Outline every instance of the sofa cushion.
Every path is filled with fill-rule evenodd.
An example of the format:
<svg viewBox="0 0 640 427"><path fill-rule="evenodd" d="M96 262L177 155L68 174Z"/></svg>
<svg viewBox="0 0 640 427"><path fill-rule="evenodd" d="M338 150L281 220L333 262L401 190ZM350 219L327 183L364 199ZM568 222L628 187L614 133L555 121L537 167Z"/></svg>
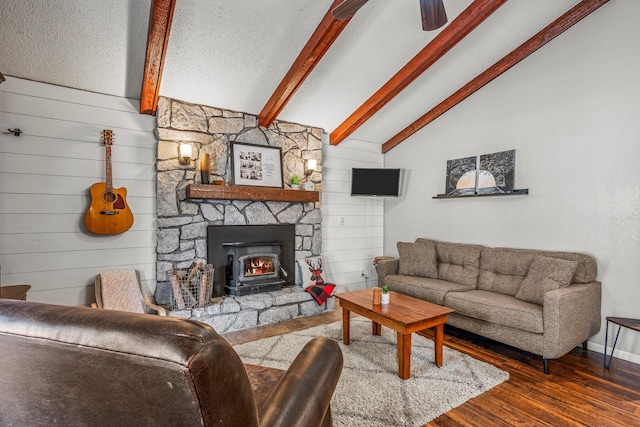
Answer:
<svg viewBox="0 0 640 427"><path fill-rule="evenodd" d="M459 314L488 322L507 326L534 333L543 333L543 312L541 306L520 300L512 296L483 290L472 290L465 292L449 292L445 297L444 305L455 310Z"/></svg>
<svg viewBox="0 0 640 427"><path fill-rule="evenodd" d="M532 263L527 276L523 281L515 297L524 301L540 305L543 305L543 296L546 292L564 287L569 286L578 264L577 261L571 261L562 259L543 256L539 256Z"/></svg>
<svg viewBox="0 0 640 427"><path fill-rule="evenodd" d="M511 296L515 296L522 282L527 275L530 265L537 256L529 251L522 251L503 248L484 248L481 253L478 283L477 289L482 290L497 292Z"/></svg>
<svg viewBox="0 0 640 427"><path fill-rule="evenodd" d="M402 275L391 275L386 277L386 283L389 289L400 293L424 300L436 304L443 305L446 294L451 291L468 291L474 289L468 286L442 280L422 277Z"/></svg>
<svg viewBox="0 0 640 427"><path fill-rule="evenodd" d="M403 275L427 277L428 278L437 278L438 274L436 252L435 243L431 242L418 242L414 243L398 242L397 246L399 254L399 261L398 274Z"/></svg>
<svg viewBox="0 0 640 427"><path fill-rule="evenodd" d="M442 242L436 242L436 247L438 263L438 278L444 280L469 286L476 288L479 273L480 257L483 246L479 245L465 244ZM416 241L423 241L423 239L419 239Z"/></svg>

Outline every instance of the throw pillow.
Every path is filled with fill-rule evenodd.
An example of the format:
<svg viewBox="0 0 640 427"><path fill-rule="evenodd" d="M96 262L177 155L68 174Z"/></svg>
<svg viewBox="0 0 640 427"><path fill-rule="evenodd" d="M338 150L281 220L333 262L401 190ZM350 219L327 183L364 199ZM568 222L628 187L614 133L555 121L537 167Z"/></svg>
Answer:
<svg viewBox="0 0 640 427"><path fill-rule="evenodd" d="M435 242L425 241L412 243L398 242L397 245L399 256L399 261L398 274L403 275L417 276L429 278L438 278L437 258Z"/></svg>
<svg viewBox="0 0 640 427"><path fill-rule="evenodd" d="M334 284L326 282L324 273L323 260L321 256L317 256L313 257L306 257L297 260L297 267L299 270L302 286L306 292L310 293L317 303L317 304L322 305L331 295L335 288Z"/></svg>
<svg viewBox="0 0 640 427"><path fill-rule="evenodd" d="M301 282L301 287L307 287L311 285L320 285L324 284L326 276L323 270L323 260L321 256L315 256L313 257L308 257L297 259L297 262L300 274Z"/></svg>
<svg viewBox="0 0 640 427"><path fill-rule="evenodd" d="M569 286L577 267L577 261L572 261L550 257L540 256L535 258L530 267L527 275L522 282L518 291L514 297L524 301L541 305L543 304L543 294L549 291Z"/></svg>

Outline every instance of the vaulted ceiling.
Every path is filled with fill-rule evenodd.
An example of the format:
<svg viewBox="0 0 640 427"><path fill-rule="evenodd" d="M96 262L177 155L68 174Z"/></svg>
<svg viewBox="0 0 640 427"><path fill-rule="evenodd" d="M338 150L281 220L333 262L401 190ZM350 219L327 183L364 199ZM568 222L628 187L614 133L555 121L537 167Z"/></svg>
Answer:
<svg viewBox="0 0 640 427"><path fill-rule="evenodd" d="M156 94L182 100L256 114L265 125L273 118L325 128L335 145L348 137L380 144L384 153L463 100L579 21L581 25L589 25L588 15L608 0L444 0L449 23L436 31L422 31L419 0L370 0L348 21L336 21L329 12L340 0L109 0L0 0L0 70L2 74L139 100L142 92L141 110L151 112ZM145 68L145 57L151 60Z"/></svg>

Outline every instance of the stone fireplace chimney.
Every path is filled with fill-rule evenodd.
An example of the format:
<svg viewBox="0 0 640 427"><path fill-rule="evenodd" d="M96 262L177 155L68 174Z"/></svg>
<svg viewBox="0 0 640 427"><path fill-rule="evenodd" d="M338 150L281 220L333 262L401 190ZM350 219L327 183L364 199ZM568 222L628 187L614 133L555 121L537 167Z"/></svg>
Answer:
<svg viewBox="0 0 640 427"><path fill-rule="evenodd" d="M283 179L286 184L291 176L305 177L305 159L317 159L318 168L306 179L313 182L317 191L322 190L322 129L298 124L276 121L268 128L259 127L257 116L201 105L190 104L168 98L160 97L157 110L158 131L157 195L157 273L156 302L167 305L170 300L169 276L174 269L186 269L194 262L207 263L207 229L209 225L248 225L295 224L295 258L322 254L322 216L319 203L301 202L222 200L216 199L187 199L186 185L200 183L199 160L203 153L209 154L211 161L210 180L224 180L227 185L232 177L230 145L233 141L277 147L282 150ZM179 164L177 147L181 144L190 144L192 149L192 161L188 164Z"/></svg>

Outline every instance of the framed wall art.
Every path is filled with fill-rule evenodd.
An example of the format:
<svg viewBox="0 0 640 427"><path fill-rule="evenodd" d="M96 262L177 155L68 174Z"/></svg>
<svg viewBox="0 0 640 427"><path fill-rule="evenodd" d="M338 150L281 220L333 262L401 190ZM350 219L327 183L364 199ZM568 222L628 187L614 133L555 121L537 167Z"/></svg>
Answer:
<svg viewBox="0 0 640 427"><path fill-rule="evenodd" d="M232 157L233 185L257 186L283 188L282 157L282 153L281 148L244 143L231 142Z"/></svg>
<svg viewBox="0 0 640 427"><path fill-rule="evenodd" d="M445 194L450 196L455 195L466 195L475 193L476 181L477 156L469 157L450 160L447 161L446 184Z"/></svg>
<svg viewBox="0 0 640 427"><path fill-rule="evenodd" d="M510 150L495 153L480 155L480 159L477 178L476 193L481 194L507 193L513 191L515 178L515 150Z"/></svg>
<svg viewBox="0 0 640 427"><path fill-rule="evenodd" d="M464 196L516 195L524 195L529 194L529 189L515 189L515 150L509 150L494 153L449 160L447 161L446 174L445 192L432 198L452 198Z"/></svg>

